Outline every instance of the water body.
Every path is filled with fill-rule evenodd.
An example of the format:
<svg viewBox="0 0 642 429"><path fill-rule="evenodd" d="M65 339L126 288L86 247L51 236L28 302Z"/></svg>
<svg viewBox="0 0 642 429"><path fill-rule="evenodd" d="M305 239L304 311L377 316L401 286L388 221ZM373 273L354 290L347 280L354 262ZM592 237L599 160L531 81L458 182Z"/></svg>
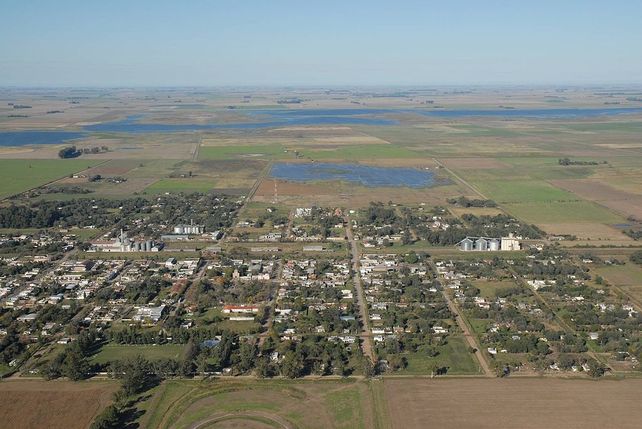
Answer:
<svg viewBox="0 0 642 429"><path fill-rule="evenodd" d="M85 133L79 132L55 131L10 131L6 132L0 132L0 146L16 146L35 145L60 144L66 141L81 138L85 136Z"/></svg>
<svg viewBox="0 0 642 429"><path fill-rule="evenodd" d="M86 137L92 133L118 133L135 134L154 133L199 132L218 129L243 130L296 126L340 125L366 125L381 126L398 125L399 121L382 116L388 114L411 113L433 117L457 118L466 117L520 117L544 119L587 117L642 113L642 107L623 108L577 108L535 109L491 109L487 110L461 109L450 110L444 109L377 109L367 108L325 109L251 109L237 111L247 116L253 122L229 123L186 124L146 123L142 115L134 115L122 120L85 126L79 131L42 130L34 131L14 131L0 132L0 146L16 146L48 144L60 144L66 141Z"/></svg>
<svg viewBox="0 0 642 429"><path fill-rule="evenodd" d="M120 121L109 122L85 126L84 130L92 132L141 133L178 132L203 131L221 129L257 129L275 127L315 125L348 125L353 124L376 125L390 125L397 124L397 121L379 118L371 118L358 116L348 113L335 115L329 114L300 114L296 111L273 111L267 110L242 112L255 119L259 119L255 122L239 123L186 124L141 123L140 116L132 116Z"/></svg>
<svg viewBox="0 0 642 429"><path fill-rule="evenodd" d="M317 163L275 163L270 172L271 177L279 179L297 182L330 181L346 181L369 187L405 187L418 188L434 186L437 182L434 175L431 171L412 168L396 168L376 167L357 164Z"/></svg>

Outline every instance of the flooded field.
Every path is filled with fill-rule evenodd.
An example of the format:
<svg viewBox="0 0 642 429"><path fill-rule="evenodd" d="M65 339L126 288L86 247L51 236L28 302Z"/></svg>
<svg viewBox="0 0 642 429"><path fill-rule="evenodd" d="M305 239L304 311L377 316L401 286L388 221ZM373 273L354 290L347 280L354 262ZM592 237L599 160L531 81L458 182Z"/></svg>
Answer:
<svg viewBox="0 0 642 429"><path fill-rule="evenodd" d="M270 172L271 177L289 181L300 182L333 181L344 181L356 183L368 187L403 187L418 188L434 186L438 183L433 172L426 170L421 170L413 168L398 168L376 167L357 164L322 163L275 163Z"/></svg>

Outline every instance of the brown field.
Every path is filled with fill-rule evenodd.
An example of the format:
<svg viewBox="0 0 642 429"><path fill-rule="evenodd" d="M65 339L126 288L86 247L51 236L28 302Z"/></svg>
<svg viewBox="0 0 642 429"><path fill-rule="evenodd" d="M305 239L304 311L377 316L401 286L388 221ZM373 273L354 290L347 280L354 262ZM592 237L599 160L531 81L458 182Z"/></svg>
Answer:
<svg viewBox="0 0 642 429"><path fill-rule="evenodd" d="M278 198L276 198L277 203L289 206L300 206L319 205L353 207L363 207L374 201L391 201L401 204L414 204L418 202L423 202L429 205L445 205L448 198L462 195L462 189L457 185L436 186L432 188L419 188L389 187L371 188L340 182L300 183L276 180ZM275 203L275 198L275 179L265 178L260 184L252 201Z"/></svg>
<svg viewBox="0 0 642 429"><path fill-rule="evenodd" d="M562 379L503 379L395 380L384 380L383 387L391 426L395 428L496 428L579 428L583 429L614 428L638 428L642 419L642 409L639 396L642 388L642 380L636 379L617 381L566 380Z"/></svg>
<svg viewBox="0 0 642 429"><path fill-rule="evenodd" d="M471 207L467 208L461 207L448 207L448 209L453 215L460 216L464 214L472 214L478 216L492 216L505 213L499 208L487 207ZM477 196L469 196L472 198L479 197Z"/></svg>
<svg viewBox="0 0 642 429"><path fill-rule="evenodd" d="M614 227L598 223L554 223L552 224L538 224L538 226L549 234L558 235L569 234L576 235L579 240L604 240L624 242L633 242L633 240Z"/></svg>
<svg viewBox="0 0 642 429"><path fill-rule="evenodd" d="M109 382L91 382L75 383L64 381L33 381L11 380L0 382L0 426L13 429L30 428L67 429L80 428L87 428L95 416L111 402L111 396L117 389L117 384Z"/></svg>
<svg viewBox="0 0 642 429"><path fill-rule="evenodd" d="M455 169L486 169L505 168L509 168L510 166L492 158L478 157L480 158L444 158L440 160L448 167Z"/></svg>
<svg viewBox="0 0 642 429"><path fill-rule="evenodd" d="M638 218L642 218L642 195L623 191L613 187L600 181L579 179L580 180L560 180L550 181L553 185L574 193L585 199L596 202L604 206L625 216L634 216Z"/></svg>

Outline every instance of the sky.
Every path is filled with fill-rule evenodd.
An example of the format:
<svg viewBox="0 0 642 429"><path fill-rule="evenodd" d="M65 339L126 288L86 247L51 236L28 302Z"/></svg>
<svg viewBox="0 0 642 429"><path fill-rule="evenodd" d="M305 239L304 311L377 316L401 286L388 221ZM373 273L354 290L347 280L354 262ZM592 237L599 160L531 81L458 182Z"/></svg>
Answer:
<svg viewBox="0 0 642 429"><path fill-rule="evenodd" d="M0 0L0 86L310 86L558 84L642 84L642 1L638 0L440 0L407 1L349 0L216 0L205 1L123 0Z"/></svg>

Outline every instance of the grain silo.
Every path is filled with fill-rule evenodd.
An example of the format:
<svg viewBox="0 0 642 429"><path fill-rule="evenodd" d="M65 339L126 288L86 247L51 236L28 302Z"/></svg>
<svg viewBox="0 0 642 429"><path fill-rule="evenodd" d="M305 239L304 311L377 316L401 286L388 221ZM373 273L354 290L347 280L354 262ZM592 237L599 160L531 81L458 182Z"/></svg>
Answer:
<svg viewBox="0 0 642 429"><path fill-rule="evenodd" d="M475 250L478 251L486 251L488 247L488 242L485 238L481 237L475 241Z"/></svg>
<svg viewBox="0 0 642 429"><path fill-rule="evenodd" d="M498 239L494 238L488 241L488 250L491 251L499 251L500 247L500 242Z"/></svg>
<svg viewBox="0 0 642 429"><path fill-rule="evenodd" d="M465 251L469 251L473 250L473 242L471 239L467 238L466 238L461 241L460 240L459 246L460 250Z"/></svg>

